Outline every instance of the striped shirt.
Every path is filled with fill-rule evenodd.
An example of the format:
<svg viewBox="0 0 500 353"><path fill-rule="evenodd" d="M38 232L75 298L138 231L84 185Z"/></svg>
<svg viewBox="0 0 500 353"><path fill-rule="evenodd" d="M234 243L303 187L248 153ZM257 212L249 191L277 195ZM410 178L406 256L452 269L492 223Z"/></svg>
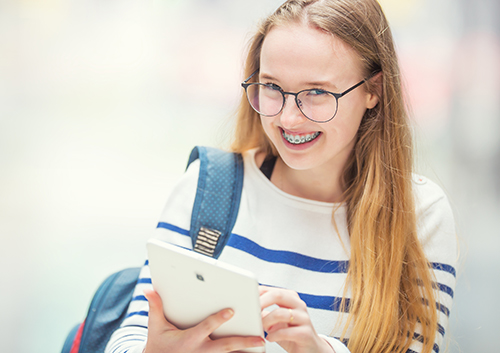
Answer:
<svg viewBox="0 0 500 353"><path fill-rule="evenodd" d="M346 223L346 211L343 205L315 201L292 196L280 190L262 174L255 163L255 149L244 154L245 174L240 209L231 237L218 260L252 271L261 284L295 290L308 307L308 312L316 331L330 343L337 353L350 352L339 339L348 315L340 311L340 304L344 289L349 261L350 243ZM415 176L413 185L415 195L419 237L436 278L439 291L437 306L439 318L439 329L435 339L434 352L438 353L444 337L453 298L456 277L457 243L452 212L446 196L436 184L422 177ZM169 198L159 223L156 236L160 239L187 248L192 247L189 231L192 206L195 196L200 162L194 162L188 169ZM121 326L112 336L106 349L106 353L139 353L143 350L147 334L148 304L143 294L144 288L152 287L147 260L142 269L127 316ZM422 340L417 331L409 352L421 352ZM285 352L278 344L267 342L266 352ZM337 228L332 222L333 210ZM351 335L348 328L347 339Z"/></svg>

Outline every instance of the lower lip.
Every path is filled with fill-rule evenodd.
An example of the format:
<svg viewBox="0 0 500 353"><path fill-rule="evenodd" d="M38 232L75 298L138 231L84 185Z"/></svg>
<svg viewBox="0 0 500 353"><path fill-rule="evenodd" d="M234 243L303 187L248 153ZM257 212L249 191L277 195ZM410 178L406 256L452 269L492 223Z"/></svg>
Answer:
<svg viewBox="0 0 500 353"><path fill-rule="evenodd" d="M318 141L321 137L322 133L314 139L308 142L303 143L299 144L293 144L286 140L283 135L283 131L281 129L280 134L281 132L281 137L285 145L289 148L293 150L302 150L306 149L310 147Z"/></svg>

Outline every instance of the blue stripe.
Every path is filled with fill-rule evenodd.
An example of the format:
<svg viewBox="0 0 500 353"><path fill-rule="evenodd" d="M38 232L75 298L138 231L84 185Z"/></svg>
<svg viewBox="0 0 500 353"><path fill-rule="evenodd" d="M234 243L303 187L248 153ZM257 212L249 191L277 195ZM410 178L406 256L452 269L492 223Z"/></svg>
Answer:
<svg viewBox="0 0 500 353"><path fill-rule="evenodd" d="M151 278L139 278L137 282L137 284L152 284Z"/></svg>
<svg viewBox="0 0 500 353"><path fill-rule="evenodd" d="M340 339L340 337L332 337L340 341L347 347L349 342L349 339L345 338L344 339Z"/></svg>
<svg viewBox="0 0 500 353"><path fill-rule="evenodd" d="M330 296L320 296L302 293L298 293L299 297L306 303L307 307L312 308L339 312L341 308L341 304L342 298ZM349 299L346 299L346 310L343 312L349 312L350 301Z"/></svg>
<svg viewBox="0 0 500 353"><path fill-rule="evenodd" d="M121 336L120 337L118 342L126 341L130 340L129 337L133 337L131 338L135 340L139 340L141 339L136 336L146 337L145 338L147 337L147 334L143 334L141 335L137 333L133 333L129 334Z"/></svg>
<svg viewBox="0 0 500 353"><path fill-rule="evenodd" d="M324 273L347 273L348 265L348 261L332 261L320 259L289 251L273 250L265 248L246 238L232 233L227 245L239 250L245 251L245 252L267 262L285 264L304 269Z"/></svg>
<svg viewBox="0 0 500 353"><path fill-rule="evenodd" d="M297 292L300 298L306 303L307 307L330 311L340 312L342 297L327 296L323 296L308 294ZM350 300L348 297L346 300L346 309L342 312L348 312L350 307ZM281 288L275 286L263 283L258 283L261 285L278 288Z"/></svg>
<svg viewBox="0 0 500 353"><path fill-rule="evenodd" d="M436 283L436 284L440 291L441 291L448 294L449 295L453 298L454 296L454 292L452 288L446 285L440 283Z"/></svg>
<svg viewBox="0 0 500 353"><path fill-rule="evenodd" d="M124 325L119 328L129 327L133 327L142 328L147 330L149 328L146 326L133 324L131 325Z"/></svg>
<svg viewBox="0 0 500 353"><path fill-rule="evenodd" d="M349 261L333 261L320 259L288 251L272 250L265 248L250 240L242 236L232 233L226 246L228 246L245 252L267 262L285 264L304 269L324 273L347 273ZM189 236L189 231L183 229L165 222L160 222L157 227L168 229L183 235Z"/></svg>
<svg viewBox="0 0 500 353"><path fill-rule="evenodd" d="M437 309L441 311L443 313L448 317L449 317L450 313L450 311L445 305L438 303L436 303L436 305Z"/></svg>
<svg viewBox="0 0 500 353"><path fill-rule="evenodd" d="M114 353L120 350L121 348L122 350L122 345L124 344L120 342L120 344L112 350L112 353ZM122 353L126 353L129 351L127 350L128 351L124 352Z"/></svg>
<svg viewBox="0 0 500 353"><path fill-rule="evenodd" d="M452 288L444 284L443 284L436 282L432 282L432 287L449 295L453 298L454 294L454 292ZM417 279L417 283L419 286L423 286L423 282L419 279Z"/></svg>
<svg viewBox="0 0 500 353"><path fill-rule="evenodd" d="M442 325L438 324L438 331L443 337L445 334L445 329Z"/></svg>
<svg viewBox="0 0 500 353"><path fill-rule="evenodd" d="M157 226L157 228L164 228L178 233L184 235L189 236L189 231L173 225L169 223L161 222L159 222Z"/></svg>
<svg viewBox="0 0 500 353"><path fill-rule="evenodd" d="M147 301L146 297L143 295L139 295L135 297L133 297L131 301Z"/></svg>
<svg viewBox="0 0 500 353"><path fill-rule="evenodd" d="M449 317L450 313L450 310L444 305L438 302L436 302L435 305L436 305L436 309L440 311L445 314L445 315ZM428 306L429 304L429 303L428 299L422 298L421 299L423 304Z"/></svg>
<svg viewBox="0 0 500 353"><path fill-rule="evenodd" d="M128 314L125 318L128 318L132 316L136 316L135 315L148 317L148 311L139 311L135 312L132 312Z"/></svg>
<svg viewBox="0 0 500 353"><path fill-rule="evenodd" d="M456 271L454 267L446 264L438 263L431 263L431 267L435 270L438 270L447 272L451 274L455 277L456 277Z"/></svg>
<svg viewBox="0 0 500 353"><path fill-rule="evenodd" d="M419 342L424 343L424 338L421 334L415 333L414 332L413 339ZM439 353L439 347L435 342L433 345L433 351L437 353Z"/></svg>
<svg viewBox="0 0 500 353"><path fill-rule="evenodd" d="M417 333L414 333L414 335L413 339L419 341L419 342L423 342L423 339L421 335ZM349 339L345 339L341 340L340 337L333 337L340 341L347 347L349 342ZM439 352L439 346L436 344L433 345L433 350L437 353ZM443 337L444 335L444 329L438 323L438 330L441 334L441 330L443 330ZM418 353L414 351L410 349L409 349L405 352L408 353Z"/></svg>
<svg viewBox="0 0 500 353"><path fill-rule="evenodd" d="M120 351L124 348L123 347L124 345L128 345L131 342L143 342L147 341L145 339L135 338L130 339L130 338L126 340L120 340L118 345L112 350L112 353L114 353ZM126 350L121 353L125 353L129 352L129 349Z"/></svg>

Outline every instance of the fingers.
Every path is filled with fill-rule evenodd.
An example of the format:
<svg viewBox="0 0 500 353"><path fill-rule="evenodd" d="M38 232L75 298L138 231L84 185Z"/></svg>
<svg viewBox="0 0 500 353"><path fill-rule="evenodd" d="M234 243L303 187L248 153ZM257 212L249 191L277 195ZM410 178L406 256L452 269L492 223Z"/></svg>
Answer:
<svg viewBox="0 0 500 353"><path fill-rule="evenodd" d="M279 288L265 287L261 286L260 288L260 299L261 307L264 308L274 304L280 306L268 313L263 309L262 321L264 330L269 334L278 331L282 331L287 328L304 325L307 326L311 326L309 315L307 311L307 307L305 303L296 292Z"/></svg>
<svg viewBox="0 0 500 353"><path fill-rule="evenodd" d="M266 287L262 286L259 287L260 295L260 300L261 308L263 309L275 304L281 307L289 308L293 309L306 310L307 306L306 305L295 291L278 288Z"/></svg>
<svg viewBox="0 0 500 353"><path fill-rule="evenodd" d="M144 290L144 294L149 302L149 322L148 339L146 348L146 352L176 351L188 352L232 352L252 347L260 347L265 345L264 339L260 337L229 337L212 340L210 336L215 330L234 316L234 311L231 309L225 309L210 316L197 325L187 330L178 330L175 326L168 322L164 316L162 302L160 297L156 291L152 290Z"/></svg>
<svg viewBox="0 0 500 353"><path fill-rule="evenodd" d="M278 288L266 287L260 287L260 302L263 309L276 304L278 308L268 313L264 309L262 314L262 320L264 329L267 333L266 339L271 342L276 342L282 346L286 351L307 352L331 352L331 347L327 344L325 340L318 336L312 324L307 310L307 306L297 293L293 291Z"/></svg>
<svg viewBox="0 0 500 353"><path fill-rule="evenodd" d="M149 326L158 327L162 327L159 325L167 325L172 329L177 328L167 321L164 315L162 301L159 295L156 291L149 289L145 289L144 294L149 303ZM208 337L214 331L224 323L233 317L234 313L233 309L224 309L217 313L210 316L197 325L192 328L193 333L202 337Z"/></svg>
<svg viewBox="0 0 500 353"><path fill-rule="evenodd" d="M268 332L266 339L270 342L293 341L298 343L301 342L306 342L312 336L310 330L308 326L293 326L285 328Z"/></svg>
<svg viewBox="0 0 500 353"><path fill-rule="evenodd" d="M294 326L299 326L305 324L309 324L310 320L307 312L299 310L293 310L289 308L279 308L274 310L265 316L262 320L264 330L268 333L281 329Z"/></svg>
<svg viewBox="0 0 500 353"><path fill-rule="evenodd" d="M247 348L260 347L265 347L265 340L261 337L229 337L227 338L221 338L213 341L212 346L214 352L231 352L240 351Z"/></svg>
<svg viewBox="0 0 500 353"><path fill-rule="evenodd" d="M206 337L211 334L224 323L230 320L234 315L234 311L231 309L224 309L212 315L211 315L191 329L197 333L195 334L201 335Z"/></svg>
<svg viewBox="0 0 500 353"><path fill-rule="evenodd" d="M173 329L176 327L171 324L165 319L163 309L162 301L159 295L155 290L149 289L145 289L144 294L149 304L148 324L149 328L162 328L164 327Z"/></svg>
<svg viewBox="0 0 500 353"><path fill-rule="evenodd" d="M221 338L211 341L211 351L216 352L232 352L242 350L246 348L257 347L261 347L265 345L265 340L261 337L242 337L232 336L234 337ZM231 309L224 309L217 313L210 316L192 329L195 335L208 336L211 334L224 323L230 320L234 315L234 311Z"/></svg>
<svg viewBox="0 0 500 353"><path fill-rule="evenodd" d="M293 342L292 346L294 346L296 351L307 352L334 352L334 351L330 344L324 339L318 336L312 326L306 325L294 326L284 329L276 331L267 335L267 340L271 342L278 342L283 348L287 347L291 347L289 344Z"/></svg>

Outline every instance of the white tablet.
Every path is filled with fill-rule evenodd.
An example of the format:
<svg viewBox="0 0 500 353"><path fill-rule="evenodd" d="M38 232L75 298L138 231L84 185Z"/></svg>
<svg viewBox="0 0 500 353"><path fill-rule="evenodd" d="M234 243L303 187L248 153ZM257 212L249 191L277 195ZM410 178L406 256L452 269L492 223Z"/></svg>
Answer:
<svg viewBox="0 0 500 353"><path fill-rule="evenodd" d="M155 239L150 239L147 244L149 264L153 286L162 299L165 317L170 322L180 329L184 329L194 326L212 314L226 308L234 309L234 316L215 331L211 337L216 338L231 336L258 336L263 337L263 333L258 286L258 282L254 275L250 272L198 253ZM265 352L265 347L258 347L245 350L247 352Z"/></svg>

